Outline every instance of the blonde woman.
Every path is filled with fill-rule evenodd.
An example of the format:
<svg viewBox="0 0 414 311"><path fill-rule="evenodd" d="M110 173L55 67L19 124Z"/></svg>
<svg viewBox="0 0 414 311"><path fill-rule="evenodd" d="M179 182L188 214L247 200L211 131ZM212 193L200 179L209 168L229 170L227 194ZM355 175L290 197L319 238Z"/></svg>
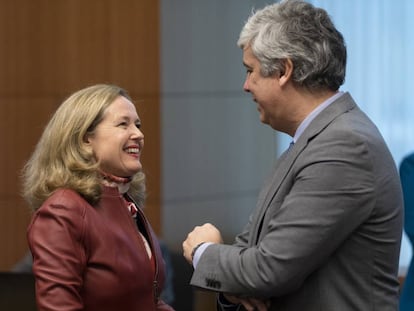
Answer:
<svg viewBox="0 0 414 311"><path fill-rule="evenodd" d="M140 158L144 143L144 136L140 128L141 124L135 106L125 90L113 85L96 85L81 90L73 94L59 107L46 127L34 152L23 169L24 187L24 196L34 210L34 214L28 229L28 241L33 257L33 271L36 281L36 298L39 310L121 310L125 311L152 310L174 310L158 298L164 283L165 270L158 241L151 227L140 208L144 199L145 181Z"/></svg>

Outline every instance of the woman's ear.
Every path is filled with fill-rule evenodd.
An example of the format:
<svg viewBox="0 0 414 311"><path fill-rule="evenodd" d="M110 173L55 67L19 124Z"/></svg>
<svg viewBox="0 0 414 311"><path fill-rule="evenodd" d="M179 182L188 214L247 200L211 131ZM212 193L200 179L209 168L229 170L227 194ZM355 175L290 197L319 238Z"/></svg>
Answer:
<svg viewBox="0 0 414 311"><path fill-rule="evenodd" d="M86 144L84 145L91 146L91 138L92 134L90 133L86 133L83 138L83 142Z"/></svg>
<svg viewBox="0 0 414 311"><path fill-rule="evenodd" d="M280 86L282 86L284 85L290 80L293 73L293 64L292 60L288 58L288 59L285 60L284 65L284 70L280 73L279 82Z"/></svg>
<svg viewBox="0 0 414 311"><path fill-rule="evenodd" d="M91 134L86 134L83 139L83 143L81 148L89 153L93 153L93 147L91 137L92 137Z"/></svg>

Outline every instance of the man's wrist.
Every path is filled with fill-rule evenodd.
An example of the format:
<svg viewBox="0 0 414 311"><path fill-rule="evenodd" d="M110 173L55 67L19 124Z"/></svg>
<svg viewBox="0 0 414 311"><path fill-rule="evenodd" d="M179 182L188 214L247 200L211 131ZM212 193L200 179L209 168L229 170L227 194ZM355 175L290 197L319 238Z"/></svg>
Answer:
<svg viewBox="0 0 414 311"><path fill-rule="evenodd" d="M192 262L194 260L194 256L198 248L204 244L206 242L202 242L198 244L193 248L193 249L191 253L191 258Z"/></svg>
<svg viewBox="0 0 414 311"><path fill-rule="evenodd" d="M206 243L202 243L196 250L195 248L194 254L194 258L193 256L192 262L194 269L195 269L199 261L201 256L202 256L204 252L210 245L215 244L211 242L204 242Z"/></svg>

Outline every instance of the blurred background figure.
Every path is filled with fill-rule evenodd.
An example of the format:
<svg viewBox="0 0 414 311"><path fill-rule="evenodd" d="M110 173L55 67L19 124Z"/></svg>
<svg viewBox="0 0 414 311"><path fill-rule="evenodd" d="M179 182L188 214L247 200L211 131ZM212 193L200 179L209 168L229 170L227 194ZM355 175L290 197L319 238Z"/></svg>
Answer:
<svg viewBox="0 0 414 311"><path fill-rule="evenodd" d="M403 190L405 214L404 229L409 240L412 246L414 245L414 152L403 159L400 166L400 176ZM400 311L410 311L414 310L414 271L413 256L412 256L404 282L400 298Z"/></svg>

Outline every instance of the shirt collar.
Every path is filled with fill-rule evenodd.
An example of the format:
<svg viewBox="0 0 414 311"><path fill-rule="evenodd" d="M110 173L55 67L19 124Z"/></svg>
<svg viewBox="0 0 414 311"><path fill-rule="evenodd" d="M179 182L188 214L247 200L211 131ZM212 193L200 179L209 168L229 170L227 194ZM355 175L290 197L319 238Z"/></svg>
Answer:
<svg viewBox="0 0 414 311"><path fill-rule="evenodd" d="M345 93L340 91L326 100L315 108L306 118L302 121L297 129L293 138L293 142L294 144L298 140L301 135L309 125L314 118L322 111L340 97Z"/></svg>

